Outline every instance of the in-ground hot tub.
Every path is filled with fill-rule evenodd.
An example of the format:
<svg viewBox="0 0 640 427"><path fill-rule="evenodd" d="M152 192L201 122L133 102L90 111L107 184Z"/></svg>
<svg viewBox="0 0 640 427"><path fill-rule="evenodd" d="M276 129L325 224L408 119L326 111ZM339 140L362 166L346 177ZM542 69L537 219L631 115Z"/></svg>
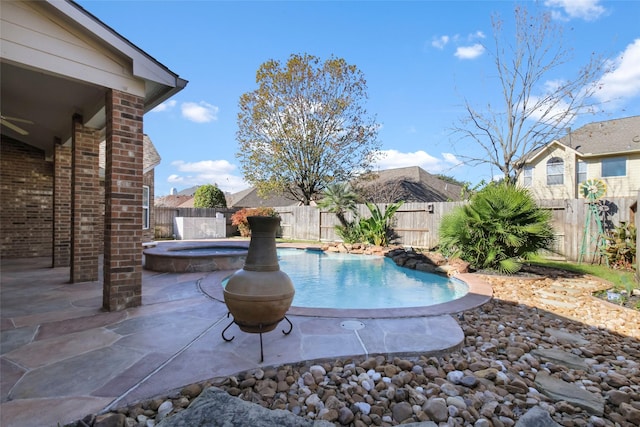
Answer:
<svg viewBox="0 0 640 427"><path fill-rule="evenodd" d="M249 241L235 242L226 241L216 242L173 242L159 242L157 246L144 250L145 268L152 271L173 273L188 272L202 272L222 270L235 270L243 268L248 250Z"/></svg>

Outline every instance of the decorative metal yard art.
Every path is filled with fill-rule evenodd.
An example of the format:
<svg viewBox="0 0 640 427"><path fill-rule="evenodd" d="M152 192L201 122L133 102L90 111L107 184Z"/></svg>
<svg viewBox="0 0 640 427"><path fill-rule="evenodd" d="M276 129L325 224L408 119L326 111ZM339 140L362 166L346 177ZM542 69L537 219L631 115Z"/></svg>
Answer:
<svg viewBox="0 0 640 427"><path fill-rule="evenodd" d="M261 362L263 362L263 352L262 333L274 330L282 320L286 320L289 326L289 331L282 331L286 336L292 331L293 325L285 315L291 305L295 292L292 282L288 275L279 268L275 241L276 231L280 223L280 217L256 216L247 217L251 232L251 238L248 252L243 269L236 271L230 278L223 292L226 305L234 319L222 332L222 338L226 341L232 341L234 337L229 338L225 337L225 332L234 322L243 331L249 333L260 333Z"/></svg>
<svg viewBox="0 0 640 427"><path fill-rule="evenodd" d="M605 204L601 203L601 199L606 192L606 185L601 179L589 179L580 184L579 189L580 194L587 199L588 207L585 216L585 220L582 243L578 261L580 264L585 256L592 255L592 263L597 256L602 258L605 243L603 236L604 232L603 225L601 218L601 213L609 208ZM595 248L594 252L590 251Z"/></svg>

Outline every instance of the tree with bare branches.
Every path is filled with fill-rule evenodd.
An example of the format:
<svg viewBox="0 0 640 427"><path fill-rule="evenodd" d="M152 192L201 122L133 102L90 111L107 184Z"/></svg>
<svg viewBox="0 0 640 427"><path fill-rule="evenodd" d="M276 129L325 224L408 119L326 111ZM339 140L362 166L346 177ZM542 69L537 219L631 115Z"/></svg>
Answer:
<svg viewBox="0 0 640 427"><path fill-rule="evenodd" d="M480 147L482 154L470 155L466 149L459 157L468 165L489 164L498 168L508 182L515 182L528 155L538 148L562 136L578 114L593 112L598 108L592 96L597 89L596 83L603 74L605 62L601 56L593 54L587 64L577 70L573 77L560 80L555 73L572 59L572 49L565 47L563 28L553 21L549 13L530 14L525 7L515 6L515 35L512 40L504 35L504 22L497 14L492 17L494 49L484 48L492 55L496 68L501 100L497 106L489 103L483 107L476 107L465 97L465 115L453 129L460 138L456 143L467 147L469 142Z"/></svg>

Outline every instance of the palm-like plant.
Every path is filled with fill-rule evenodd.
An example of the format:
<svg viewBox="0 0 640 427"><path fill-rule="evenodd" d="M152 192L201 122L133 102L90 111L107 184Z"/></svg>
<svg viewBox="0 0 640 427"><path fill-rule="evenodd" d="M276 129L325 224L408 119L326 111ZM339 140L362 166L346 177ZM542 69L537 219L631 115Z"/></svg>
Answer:
<svg viewBox="0 0 640 427"><path fill-rule="evenodd" d="M351 224L346 218L347 211L355 212L358 198L357 194L353 191L348 183L335 183L327 186L323 193L324 197L316 204L322 209L326 209L330 212L335 214L343 227L348 228Z"/></svg>
<svg viewBox="0 0 640 427"><path fill-rule="evenodd" d="M512 274L520 270L522 261L528 259L540 250L551 248L554 238L551 222L551 212L538 207L527 189L517 187L508 183L490 184L471 197L470 203L458 208L443 218L440 227L440 249L446 255L459 257L480 269L493 269L503 273Z"/></svg>

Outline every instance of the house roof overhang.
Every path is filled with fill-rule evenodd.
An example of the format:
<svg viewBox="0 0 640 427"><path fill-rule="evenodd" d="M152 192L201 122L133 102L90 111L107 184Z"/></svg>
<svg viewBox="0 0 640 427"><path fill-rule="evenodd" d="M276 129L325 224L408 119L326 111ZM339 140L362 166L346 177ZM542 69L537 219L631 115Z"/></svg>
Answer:
<svg viewBox="0 0 640 427"><path fill-rule="evenodd" d="M29 133L24 135L6 126L2 126L2 133L43 150L50 157L55 143L65 143L71 139L71 117L76 114L82 116L85 125L103 130L106 121L105 106L106 92L113 89L137 95L144 99L144 112L149 111L184 88L187 82L77 4L70 0L48 0L39 2L15 1L2 1L0 7L1 76L2 116L20 119L13 123Z"/></svg>
<svg viewBox="0 0 640 427"><path fill-rule="evenodd" d="M578 153L578 157L586 159L593 158L614 157L632 155L636 154L640 154L640 149L636 149L638 150L633 150L615 151L604 153Z"/></svg>
<svg viewBox="0 0 640 427"><path fill-rule="evenodd" d="M540 157L542 157L555 148L558 148L565 151L568 151L576 155L580 156L580 153L574 149L562 143L557 140L553 140L552 142L541 147L536 150L525 160L523 164L529 164L534 163L538 161Z"/></svg>

